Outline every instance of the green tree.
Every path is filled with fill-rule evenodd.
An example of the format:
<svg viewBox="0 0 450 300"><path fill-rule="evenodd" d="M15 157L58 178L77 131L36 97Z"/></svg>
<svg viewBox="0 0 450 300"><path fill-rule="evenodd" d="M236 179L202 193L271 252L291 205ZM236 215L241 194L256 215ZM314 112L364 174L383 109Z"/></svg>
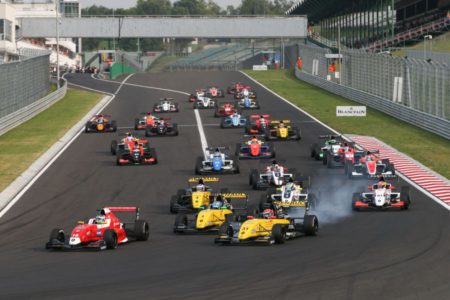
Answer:
<svg viewBox="0 0 450 300"><path fill-rule="evenodd" d="M168 0L138 0L138 1L135 7L130 9L137 15L169 15L171 14L172 6L171 2Z"/></svg>

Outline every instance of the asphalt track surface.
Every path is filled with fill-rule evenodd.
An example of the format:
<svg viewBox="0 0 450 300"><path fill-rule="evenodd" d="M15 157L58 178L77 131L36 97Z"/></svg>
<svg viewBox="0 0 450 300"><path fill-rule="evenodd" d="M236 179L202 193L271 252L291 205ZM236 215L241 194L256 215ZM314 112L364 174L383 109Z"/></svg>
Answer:
<svg viewBox="0 0 450 300"><path fill-rule="evenodd" d="M303 134L302 142L276 142L277 156L285 165L296 168L306 175L311 175L313 187L321 199L317 213L321 226L319 236L299 238L281 245L265 246L221 246L213 244L213 236L175 235L172 231L175 216L169 213L169 199L178 189L187 186L186 179L193 175L195 160L201 153L200 139L196 126L182 126L178 137L151 139L159 158L159 165L118 167L109 152L109 143L116 134L82 134L36 182L0 221L0 299L138 299L438 299L450 299L450 242L449 238L450 224L449 212L412 188L412 205L409 211L366 212L354 213L350 209L352 191L362 191L370 183L365 180L350 181L344 177L342 169L328 169L309 157L309 145L328 130L256 85L263 112L269 113L275 118L291 119L298 124ZM108 205L135 205L141 208L142 218L150 222L150 241L129 243L113 251L93 252L49 252L44 249L50 230L55 227L71 230L78 220L84 220L95 215L95 210ZM173 97L180 102L181 113L169 115L180 125L196 125L194 111L184 95L124 85L115 100L103 111L114 116L120 126L132 126L134 118L141 112L149 110L160 97ZM196 73L137 74L127 82L190 92L196 88L214 84L224 87L232 81L250 82L244 75L234 72L200 72ZM227 187L232 191L250 191L250 203L257 204L261 192L252 192L247 184L249 169L260 165L258 161L241 162L241 174L221 177L221 187ZM242 130L224 130L216 126L204 126L208 145L233 145L241 140ZM117 90L118 84L94 81L88 75L66 76L72 82L111 92ZM219 124L211 109L200 112L203 124Z"/></svg>

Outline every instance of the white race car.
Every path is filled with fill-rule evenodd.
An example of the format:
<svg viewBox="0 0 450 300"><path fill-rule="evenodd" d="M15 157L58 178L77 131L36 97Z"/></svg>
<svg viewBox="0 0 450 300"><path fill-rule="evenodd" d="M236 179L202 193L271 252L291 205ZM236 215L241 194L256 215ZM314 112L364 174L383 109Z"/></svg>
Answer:
<svg viewBox="0 0 450 300"><path fill-rule="evenodd" d="M178 103L174 102L172 98L163 98L165 99L160 99L160 101L159 103L154 105L153 110L153 112L177 112L179 111L178 107Z"/></svg>
<svg viewBox="0 0 450 300"><path fill-rule="evenodd" d="M200 97L200 95L194 103L193 108L196 109L212 109L216 107L216 101L210 98L206 97Z"/></svg>

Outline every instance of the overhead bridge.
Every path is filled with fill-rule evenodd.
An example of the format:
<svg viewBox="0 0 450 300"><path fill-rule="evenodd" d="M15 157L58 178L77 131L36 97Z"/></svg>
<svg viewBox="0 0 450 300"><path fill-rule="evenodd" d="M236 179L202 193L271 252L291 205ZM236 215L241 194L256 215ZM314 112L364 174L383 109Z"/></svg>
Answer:
<svg viewBox="0 0 450 300"><path fill-rule="evenodd" d="M183 37L190 38L278 38L282 37L291 38L305 38L307 34L307 18L303 16L293 16L267 17L263 16L247 17L228 16L220 17L170 17L117 16L113 17L93 17L71 18L60 18L59 36L63 38L116 38L120 37L129 38L179 38ZM20 22L23 37L32 38L56 37L56 18L22 18Z"/></svg>

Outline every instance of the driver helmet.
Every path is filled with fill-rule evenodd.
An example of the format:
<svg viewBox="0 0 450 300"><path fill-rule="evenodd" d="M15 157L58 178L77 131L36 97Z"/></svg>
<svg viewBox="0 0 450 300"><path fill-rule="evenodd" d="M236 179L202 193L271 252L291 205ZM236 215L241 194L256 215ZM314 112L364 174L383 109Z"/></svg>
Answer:
<svg viewBox="0 0 450 300"><path fill-rule="evenodd" d="M243 89L242 93L243 93L244 96L248 96L249 94L249 93L248 89Z"/></svg>
<svg viewBox="0 0 450 300"><path fill-rule="evenodd" d="M384 178L385 177L381 176L379 178L378 184L377 182L378 187L382 187L385 186L386 183Z"/></svg>
<svg viewBox="0 0 450 300"><path fill-rule="evenodd" d="M252 142L257 142L258 140L259 139L255 136L254 135L251 139Z"/></svg>
<svg viewBox="0 0 450 300"><path fill-rule="evenodd" d="M132 134L131 133L127 133L126 139L129 141L132 141L134 138Z"/></svg>
<svg viewBox="0 0 450 300"><path fill-rule="evenodd" d="M99 123L103 123L104 121L104 120L103 116L99 116L97 119L98 124Z"/></svg>
<svg viewBox="0 0 450 300"><path fill-rule="evenodd" d="M274 218L275 217L275 213L274 210L270 209L265 209L262 214L263 218L268 219Z"/></svg>
<svg viewBox="0 0 450 300"><path fill-rule="evenodd" d="M106 224L106 217L103 215L97 215L95 219L96 224Z"/></svg>

